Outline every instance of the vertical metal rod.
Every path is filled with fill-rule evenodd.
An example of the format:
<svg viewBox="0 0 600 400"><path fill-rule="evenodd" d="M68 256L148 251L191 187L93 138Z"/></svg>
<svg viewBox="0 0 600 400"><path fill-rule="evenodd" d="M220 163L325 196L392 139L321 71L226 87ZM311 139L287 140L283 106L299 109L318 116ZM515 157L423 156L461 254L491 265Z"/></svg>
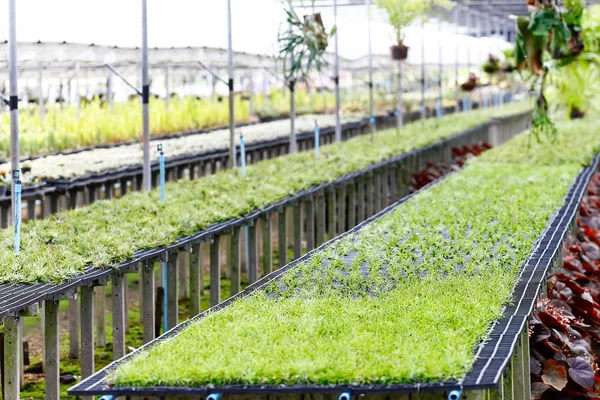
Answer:
<svg viewBox="0 0 600 400"><path fill-rule="evenodd" d="M403 98L402 75L402 60L398 60L398 91L396 116L397 118L397 128L400 128L403 124L403 102L402 98Z"/></svg>
<svg viewBox="0 0 600 400"><path fill-rule="evenodd" d="M438 97L439 97L437 109L437 117L440 118L443 116L443 71L444 73L443 66L443 44L442 37L443 39L442 22L441 16L438 22L439 40L439 44L438 48L439 54L438 53L439 61L438 59L439 71L439 79L438 86L439 92Z"/></svg>
<svg viewBox="0 0 600 400"><path fill-rule="evenodd" d="M454 17L455 33L456 37L454 38L455 46L455 92L456 112L460 111L460 105L459 100L460 96L459 87L459 50L460 50L458 41L459 27L459 7L455 5L453 16Z"/></svg>
<svg viewBox="0 0 600 400"><path fill-rule="evenodd" d="M335 71L335 75L334 79L335 83L335 96L336 108L335 112L336 116L335 137L335 142L341 142L342 140L341 124L340 119L340 95L339 72L339 45L338 43L339 33L336 32L334 37L335 47L335 61L334 65ZM333 5L334 19L334 23L337 27L337 0L333 0Z"/></svg>
<svg viewBox="0 0 600 400"><path fill-rule="evenodd" d="M372 56L371 28L372 8L372 4L371 0L367 0L368 26L368 63L369 83L368 81L369 89L369 94L370 116L370 126L371 134L373 135L376 129L375 122L374 89L373 77ZM370 137L373 139L373 136Z"/></svg>
<svg viewBox="0 0 600 400"><path fill-rule="evenodd" d="M163 297L163 332L168 332L168 296L167 294L168 288L166 284L168 277L168 267L167 262L162 262L162 276L164 296ZM165 203L166 199L166 182L165 159L162 144L158 144L159 158L159 174L160 182L161 202Z"/></svg>
<svg viewBox="0 0 600 400"><path fill-rule="evenodd" d="M147 35L148 31L147 22L147 0L142 0L142 52L141 56L142 60L142 97L143 141L143 188L146 192L151 190L151 175L150 152L150 138L149 115L149 82L148 59L148 39Z"/></svg>
<svg viewBox="0 0 600 400"><path fill-rule="evenodd" d="M234 82L232 42L232 29L231 6L231 0L227 0L227 13L228 35L228 72L229 78L228 82L229 90L229 123L230 135L229 168L236 168L235 139L235 121L234 98Z"/></svg>
<svg viewBox="0 0 600 400"><path fill-rule="evenodd" d="M296 116L295 97L295 81L293 80L289 81L290 96L290 122L291 126L290 139L290 145L289 153L293 154L297 152L296 128L295 123Z"/></svg>
<svg viewBox="0 0 600 400"><path fill-rule="evenodd" d="M470 11L467 10L465 15L466 17L466 23L468 39L467 48L467 69L469 74L470 74L472 65L471 64L471 39L470 35L471 25L471 15ZM466 97L468 97L466 110L470 110L471 108L471 98L469 92L468 94L467 92Z"/></svg>
<svg viewBox="0 0 600 400"><path fill-rule="evenodd" d="M39 115L40 121L43 122L45 113L44 106L44 101L43 80L43 68L41 63L38 68L38 95Z"/></svg>
<svg viewBox="0 0 600 400"><path fill-rule="evenodd" d="M10 138L11 150L11 170L14 171L20 168L20 147L19 143L18 106L17 48L16 25L16 0L9 0L9 87L10 128L11 130ZM15 187L16 183L13 179L11 183L11 204L13 211L15 208Z"/></svg>
<svg viewBox="0 0 600 400"><path fill-rule="evenodd" d="M425 119L425 115L426 111L425 106L425 36L424 19L422 19L421 24L421 120Z"/></svg>
<svg viewBox="0 0 600 400"><path fill-rule="evenodd" d="M20 178L20 169L13 169L12 173L15 191L14 198L14 205L13 209L14 215L14 253L19 255L20 249L20 237L21 215L21 190L22 186Z"/></svg>

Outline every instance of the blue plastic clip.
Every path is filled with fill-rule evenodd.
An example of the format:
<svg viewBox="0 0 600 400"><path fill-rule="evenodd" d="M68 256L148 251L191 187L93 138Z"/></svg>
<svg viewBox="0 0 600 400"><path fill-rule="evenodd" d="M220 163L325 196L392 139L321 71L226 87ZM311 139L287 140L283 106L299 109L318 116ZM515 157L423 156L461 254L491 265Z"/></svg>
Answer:
<svg viewBox="0 0 600 400"><path fill-rule="evenodd" d="M242 174L242 176L246 177L246 155L244 139L242 134L240 134L240 150Z"/></svg>
<svg viewBox="0 0 600 400"><path fill-rule="evenodd" d="M314 140L315 144L315 157L318 158L320 157L320 128L316 119L315 122L315 129L314 127L315 136Z"/></svg>
<svg viewBox="0 0 600 400"><path fill-rule="evenodd" d="M165 158L164 156L162 144L158 144L159 158L160 181L161 201L164 202L166 201L166 193L165 182L166 178L165 169Z"/></svg>
<svg viewBox="0 0 600 400"><path fill-rule="evenodd" d="M219 393L213 393L209 395L208 395L206 399L207 400L220 400L221 396L221 394Z"/></svg>
<svg viewBox="0 0 600 400"><path fill-rule="evenodd" d="M13 178L15 189L15 207L14 214L15 228L14 245L14 250L15 254L19 254L20 250L20 236L21 214L21 198L22 186L20 178L20 170L18 169L13 171Z"/></svg>
<svg viewBox="0 0 600 400"><path fill-rule="evenodd" d="M99 398L99 400L113 400L114 398L114 396L110 395L104 395Z"/></svg>
<svg viewBox="0 0 600 400"><path fill-rule="evenodd" d="M338 398L338 400L350 400L351 398L351 394L348 392L342 392Z"/></svg>
<svg viewBox="0 0 600 400"><path fill-rule="evenodd" d="M448 396L448 400L459 400L461 396L462 392L462 390L454 390L450 392Z"/></svg>

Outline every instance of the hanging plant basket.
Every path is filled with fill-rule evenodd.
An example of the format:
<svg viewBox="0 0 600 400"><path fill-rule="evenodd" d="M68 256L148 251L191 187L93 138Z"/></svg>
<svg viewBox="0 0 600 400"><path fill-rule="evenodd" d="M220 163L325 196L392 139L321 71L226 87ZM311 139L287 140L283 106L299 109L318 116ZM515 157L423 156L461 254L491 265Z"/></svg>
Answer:
<svg viewBox="0 0 600 400"><path fill-rule="evenodd" d="M484 72L485 72L491 75L497 73L500 69L499 59L495 56L492 54L490 54L487 61L484 63L483 68Z"/></svg>
<svg viewBox="0 0 600 400"><path fill-rule="evenodd" d="M477 77L474 73L470 73L469 76L468 80L462 84L461 85L461 89L465 92L472 92L477 86Z"/></svg>
<svg viewBox="0 0 600 400"><path fill-rule="evenodd" d="M583 111L575 107L574 106L571 110L570 115L570 119L580 119L585 117L585 111Z"/></svg>
<svg viewBox="0 0 600 400"><path fill-rule="evenodd" d="M398 61L407 59L409 47L404 45L401 41L398 45L395 45L390 48L391 51L391 55L392 59Z"/></svg>
<svg viewBox="0 0 600 400"><path fill-rule="evenodd" d="M324 24L322 18L321 13L314 13L316 14L306 15L304 17L305 28L307 32L312 32L314 27L316 32L315 35L317 42L317 47L318 51L323 52L325 51L328 45L328 35L325 30Z"/></svg>

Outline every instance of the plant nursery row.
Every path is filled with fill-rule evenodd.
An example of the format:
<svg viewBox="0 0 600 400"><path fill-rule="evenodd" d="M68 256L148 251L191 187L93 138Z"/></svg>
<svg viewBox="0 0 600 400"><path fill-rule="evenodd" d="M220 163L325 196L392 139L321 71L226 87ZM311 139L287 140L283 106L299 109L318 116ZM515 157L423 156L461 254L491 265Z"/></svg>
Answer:
<svg viewBox="0 0 600 400"><path fill-rule="evenodd" d="M76 108L71 106L62 108L54 105L47 108L42 119L38 109L24 110L19 114L21 130L20 134L21 156L30 158L59 151L64 152L71 150L133 141L138 139L142 130L139 102L132 100L127 102L114 104L112 114L107 106L106 102L96 99L82 105L78 119ZM169 100L168 107L165 99L152 99L151 104L150 123L152 136L163 137L181 133L221 127L228 125L228 102L221 100L213 102L209 99L199 99L195 97L175 98ZM260 93L253 97L253 111L258 119L266 121L289 116L289 93L285 96L278 90L273 90L268 97ZM309 93L304 89L295 90L296 115L333 113L335 109L335 98L332 92ZM368 94L363 90L343 95L341 110L342 114L369 114ZM10 126L8 114L0 114L0 159L7 159L10 151L9 138ZM385 92L376 91L375 100L376 113L385 115L395 108L395 99ZM250 104L240 96L235 97L235 115L237 123L244 123L254 120L250 113ZM407 110L409 110L411 93L406 93ZM426 101L430 102L435 98L428 92ZM412 93L412 102L416 102L417 93Z"/></svg>
<svg viewBox="0 0 600 400"><path fill-rule="evenodd" d="M228 170L193 181L186 180L166 184L166 202L162 203L158 189L148 193L136 192L122 198L97 202L88 207L66 211L44 220L29 221L21 226L21 252L16 256L12 250L12 232L5 230L1 232L0 282L21 283L48 282L62 282L82 272L85 267L107 268L132 257L136 251L156 248L174 243L179 238L199 232L216 223L237 218L281 200L299 191L331 181L351 172L363 169L375 163L430 144L490 121L496 117L513 114L524 109L523 104L490 110L480 110L412 123L399 130L382 131L371 137L365 136L323 147L319 159L311 152L303 152L257 163L247 168L247 176L242 176L239 170Z"/></svg>
<svg viewBox="0 0 600 400"><path fill-rule="evenodd" d="M234 384L281 385L394 384L459 380L470 370L478 344L485 339L491 323L500 317L526 260L552 217L560 208L571 185L581 170L600 151L600 142L594 128L598 119L558 122L557 143L529 142L528 132L470 162L465 168L396 207L388 210L375 220L308 255L304 260L251 294L218 311L202 314L183 328L177 335L139 352L127 362L110 371L109 382L119 387L160 386L211 387Z"/></svg>
<svg viewBox="0 0 600 400"><path fill-rule="evenodd" d="M138 143L112 147L94 149L75 153L50 155L25 162L29 170L23 175L27 182L36 183L44 179L66 179L113 170L140 165L143 158L142 147ZM230 134L229 129L218 129L204 134L183 136L176 138L150 141L151 157L153 161L158 159L157 144L162 144L165 155L168 159L173 159L207 153L212 151L225 149L229 147ZM244 127L237 130L237 134L242 134L247 145L255 143L289 136L290 120L278 120ZM297 117L296 122L296 128L298 132L313 131L316 122L323 128L329 128L335 126L335 116L326 114L321 115L310 114ZM340 119L342 124L361 120L361 116L344 116ZM10 170L10 163L0 164L0 170ZM235 139L238 144L240 139Z"/></svg>

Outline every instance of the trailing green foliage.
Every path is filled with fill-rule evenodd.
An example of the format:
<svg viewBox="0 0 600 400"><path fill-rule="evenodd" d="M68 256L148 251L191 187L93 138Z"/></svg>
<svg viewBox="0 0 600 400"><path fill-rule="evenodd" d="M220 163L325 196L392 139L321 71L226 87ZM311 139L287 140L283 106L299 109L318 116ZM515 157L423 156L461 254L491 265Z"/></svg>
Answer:
<svg viewBox="0 0 600 400"><path fill-rule="evenodd" d="M31 221L22 225L20 255L13 255L13 235L11 230L0 231L0 282L61 282L81 272L85 266L106 268L131 258L134 252L173 243L176 239L202 230L212 224L232 219L280 200L300 190L336 179L348 173L362 169L372 164L413 149L422 147L488 121L491 117L524 110L526 105L516 104L505 108L451 115L438 120L432 119L411 124L398 131L393 130L377 133L372 140L369 136L358 137L345 142L321 147L322 158L315 159L312 151L285 156L251 165L247 169L247 177L242 177L238 170L228 170L193 181L183 181L167 184L167 203L161 203L159 191L133 193L120 199L97 202L87 207L54 215L47 219Z"/></svg>
<svg viewBox="0 0 600 400"><path fill-rule="evenodd" d="M118 386L260 384L384 384L461 379L472 365L475 347L485 336L491 322L499 317L517 279L520 269L552 215L562 205L570 184L580 170L579 157L550 160L552 155L540 158L541 165L524 154L501 163L475 162L355 233L320 251L258 292L187 327L176 337L161 343L114 370L109 379ZM600 144L599 137L577 136L560 144L567 155L583 147L588 162ZM525 153L522 136L491 152L490 159L497 159L508 152ZM580 129L594 126L580 122ZM560 132L559 141L569 133Z"/></svg>
<svg viewBox="0 0 600 400"><path fill-rule="evenodd" d="M600 152L600 143L597 129L600 119L590 117L589 121L575 120L557 122L559 134L555 143L533 141L529 135L519 135L502 146L483 154L473 162L510 163L544 165L552 165L569 164L586 165L592 156Z"/></svg>

